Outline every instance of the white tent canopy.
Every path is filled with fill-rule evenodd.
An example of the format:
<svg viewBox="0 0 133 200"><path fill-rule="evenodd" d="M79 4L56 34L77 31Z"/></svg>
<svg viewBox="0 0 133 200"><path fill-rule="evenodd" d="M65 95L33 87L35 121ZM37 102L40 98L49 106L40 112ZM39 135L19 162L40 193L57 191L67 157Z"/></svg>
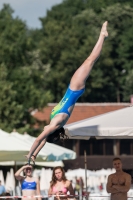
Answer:
<svg viewBox="0 0 133 200"><path fill-rule="evenodd" d="M5 161L20 160L21 157L22 160L26 160L25 159L24 155L26 155L28 151L28 146L22 141L18 140L18 139L11 136L12 135L5 132L2 130L0 130L1 137L0 142L0 161Z"/></svg>
<svg viewBox="0 0 133 200"><path fill-rule="evenodd" d="M39 153L40 155L44 155L45 156L44 159L46 159L48 161L57 161L69 159L75 159L76 157L76 153L73 151L66 148L62 147L58 145L53 144L46 142L45 146L43 147ZM31 136L27 134L25 134L23 135L16 132L13 132L11 133L12 137L19 139L19 140L24 141L24 143L30 147L29 149L28 147L28 152L36 138ZM48 158L45 158L46 157Z"/></svg>
<svg viewBox="0 0 133 200"><path fill-rule="evenodd" d="M33 143L36 138L29 135L28 134L22 135L16 132L10 133L12 134L5 133L1 130L0 129L0 134L2 131L2 136L0 140L0 161L26 161L26 158L23 156L26 155L28 153ZM54 144L46 143L46 144L39 153L36 161L59 161L67 159L73 159L76 157L76 153L73 151L60 146Z"/></svg>
<svg viewBox="0 0 133 200"><path fill-rule="evenodd" d="M92 118L88 118L84 120L79 121L75 123L69 124L65 126L65 130L67 135L72 139L88 139L92 136L94 136L97 138L112 138L118 138L122 139L127 138L125 139L132 138L133 138L133 106L111 112L97 116Z"/></svg>

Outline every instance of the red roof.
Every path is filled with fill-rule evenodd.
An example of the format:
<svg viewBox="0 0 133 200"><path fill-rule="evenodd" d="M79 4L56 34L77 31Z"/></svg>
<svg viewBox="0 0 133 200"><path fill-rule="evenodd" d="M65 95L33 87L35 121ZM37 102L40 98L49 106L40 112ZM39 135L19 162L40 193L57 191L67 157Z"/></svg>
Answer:
<svg viewBox="0 0 133 200"><path fill-rule="evenodd" d="M102 114L112 111L124 108L129 106L131 104L129 103L76 103L73 111L71 116L68 121L67 124L71 123L88 118ZM58 104L54 103L49 103L47 107L44 108L42 112L36 110L31 113L33 117L37 119L37 120L41 122L42 121L46 121L48 124L50 120L49 116L50 117L51 110Z"/></svg>

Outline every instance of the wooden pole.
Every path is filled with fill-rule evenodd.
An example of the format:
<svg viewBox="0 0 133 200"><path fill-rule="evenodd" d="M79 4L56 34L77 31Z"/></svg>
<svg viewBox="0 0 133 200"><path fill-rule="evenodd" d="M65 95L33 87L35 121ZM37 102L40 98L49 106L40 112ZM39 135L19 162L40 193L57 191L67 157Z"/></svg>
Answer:
<svg viewBox="0 0 133 200"><path fill-rule="evenodd" d="M84 157L85 171L85 187L86 193L87 195L87 161L86 154L86 150L84 150ZM86 197L86 199L88 199L87 196Z"/></svg>

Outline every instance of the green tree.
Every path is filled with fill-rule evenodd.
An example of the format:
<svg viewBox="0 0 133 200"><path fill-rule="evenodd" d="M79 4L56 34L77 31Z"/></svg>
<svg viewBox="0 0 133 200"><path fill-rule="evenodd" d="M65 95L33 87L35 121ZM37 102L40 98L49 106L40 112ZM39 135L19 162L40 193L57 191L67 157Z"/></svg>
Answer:
<svg viewBox="0 0 133 200"><path fill-rule="evenodd" d="M12 70L17 67L20 66L25 65L28 61L29 63L29 57L28 59L27 52L30 51L33 47L33 42L31 38L29 37L28 36L28 29L26 25L23 21L18 18L13 18L12 13L13 15L13 11L9 5L4 4L3 8L0 12L0 50L1 48L0 55L0 63L5 63L6 67L7 66L10 73L10 77L12 74Z"/></svg>
<svg viewBox="0 0 133 200"><path fill-rule="evenodd" d="M11 131L19 124L21 119L22 119L23 115L23 111L24 109L23 105L19 105L16 100L17 93L14 89L13 91L13 83L9 82L7 79L7 75L8 71L5 65L3 64L1 64L0 69L1 78L0 79L0 115L0 128L7 131Z"/></svg>
<svg viewBox="0 0 133 200"><path fill-rule="evenodd" d="M14 128L21 132L27 131L33 134L33 126L35 122L31 116L30 112L37 108L41 108L45 106L47 102L51 101L52 96L48 88L45 87L45 81L50 70L50 65L45 65L41 62L39 54L39 50L37 50L37 45L35 40L34 42L33 31L28 29L25 23L21 20L17 18L13 18L12 15L13 12L9 5L4 5L3 9L0 12L0 49L1 47L0 56L0 66L1 74L0 85L1 89L0 98L1 116L0 121L1 128L8 131L12 131ZM36 29L35 32L39 32Z"/></svg>
<svg viewBox="0 0 133 200"><path fill-rule="evenodd" d="M86 91L79 101L86 102L109 102L124 101L123 94L123 85L127 75L131 68L132 64L131 57L129 56L133 45L128 41L127 30L131 36L132 34L133 10L131 6L123 3L110 5L112 1L108 1L109 7L103 0L103 7L101 6L99 12L95 7L90 9L86 6L89 1L78 1L70 2L70 0L66 0L60 5L49 11L47 17L41 19L42 23L43 40L40 41L39 46L41 50L41 58L44 64L51 63L51 71L49 79L47 79L46 85L51 85L51 93L54 94L54 102L58 102L64 94L71 77L74 72L86 58L91 51L98 37L101 25L105 20L109 20L109 39L105 44L100 59L93 69L86 86ZM122 41L123 45L127 45L127 48L121 49ZM123 69L126 67L127 73L123 75ZM127 55L125 58L124 54ZM77 6L81 4L81 6Z"/></svg>
<svg viewBox="0 0 133 200"><path fill-rule="evenodd" d="M125 83L123 86L123 90L124 90L123 94L124 98L125 101L129 101L130 100L130 96L133 95L133 69L131 70L130 70L128 75L126 76Z"/></svg>

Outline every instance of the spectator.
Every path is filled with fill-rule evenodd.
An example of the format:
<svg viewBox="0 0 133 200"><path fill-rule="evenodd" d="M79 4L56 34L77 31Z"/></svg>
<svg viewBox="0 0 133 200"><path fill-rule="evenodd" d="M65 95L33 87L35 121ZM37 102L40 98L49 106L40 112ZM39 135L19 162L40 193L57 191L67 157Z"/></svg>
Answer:
<svg viewBox="0 0 133 200"><path fill-rule="evenodd" d="M131 176L123 171L122 168L122 163L120 158L114 158L113 161L113 167L115 168L116 172L110 175L109 175L106 188L108 193L111 193L111 200L127 200L127 192L129 191L131 184Z"/></svg>
<svg viewBox="0 0 133 200"><path fill-rule="evenodd" d="M50 195L56 195L55 199L57 200L58 199L66 199L68 198L67 193L69 192L70 195L74 195L74 191L72 186L71 181L67 180L66 176L65 178L65 173L63 168L60 166L58 166L53 169L52 179L50 183L50 187L48 193ZM64 196L59 196L62 195Z"/></svg>
<svg viewBox="0 0 133 200"><path fill-rule="evenodd" d="M26 196L34 196L38 195L39 196L41 195L40 190L40 183L38 179L33 177L32 175L33 167L34 166L30 165L26 164L27 165L22 166L15 174L16 179L20 181L21 183L22 195L25 196L25 197L21 199L27 200L29 199L28 197L26 198ZM25 176L22 176L20 175L22 171L24 172ZM37 198L35 197L33 198L32 199L32 200L36 200ZM38 200L41 200L41 197L38 197Z"/></svg>

